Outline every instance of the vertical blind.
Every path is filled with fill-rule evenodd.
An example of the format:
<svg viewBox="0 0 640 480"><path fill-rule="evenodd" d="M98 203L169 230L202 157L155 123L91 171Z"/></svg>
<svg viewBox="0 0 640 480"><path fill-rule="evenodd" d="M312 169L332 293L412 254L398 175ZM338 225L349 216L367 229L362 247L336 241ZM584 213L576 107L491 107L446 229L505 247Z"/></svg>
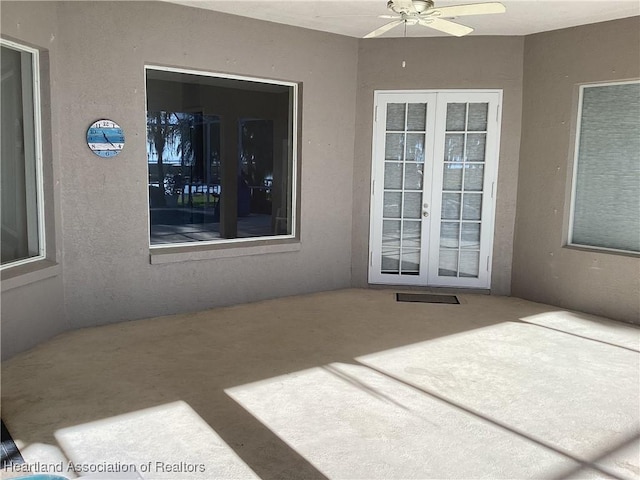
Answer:
<svg viewBox="0 0 640 480"><path fill-rule="evenodd" d="M581 102L581 113L579 118L573 208L573 222L570 243L581 245L636 252L640 252L640 81L614 84L582 87Z"/></svg>

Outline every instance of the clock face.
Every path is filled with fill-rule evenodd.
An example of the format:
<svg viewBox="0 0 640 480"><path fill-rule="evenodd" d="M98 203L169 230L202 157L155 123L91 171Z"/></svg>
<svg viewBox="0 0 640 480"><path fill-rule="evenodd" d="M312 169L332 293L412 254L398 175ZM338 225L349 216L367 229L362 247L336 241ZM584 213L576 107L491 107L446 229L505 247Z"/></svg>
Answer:
<svg viewBox="0 0 640 480"><path fill-rule="evenodd" d="M107 158L117 156L124 146L125 140L122 128L117 124L110 120L103 119L95 122L87 129L87 144L92 151L98 156Z"/></svg>

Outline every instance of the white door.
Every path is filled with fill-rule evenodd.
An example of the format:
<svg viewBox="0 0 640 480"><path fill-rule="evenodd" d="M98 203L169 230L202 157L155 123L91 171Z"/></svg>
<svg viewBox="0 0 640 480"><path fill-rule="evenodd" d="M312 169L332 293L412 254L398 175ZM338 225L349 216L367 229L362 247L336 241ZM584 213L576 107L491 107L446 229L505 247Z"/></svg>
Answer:
<svg viewBox="0 0 640 480"><path fill-rule="evenodd" d="M489 288L495 205L495 185L497 174L500 116L501 91L496 90L375 92L375 105L372 181L369 283Z"/></svg>

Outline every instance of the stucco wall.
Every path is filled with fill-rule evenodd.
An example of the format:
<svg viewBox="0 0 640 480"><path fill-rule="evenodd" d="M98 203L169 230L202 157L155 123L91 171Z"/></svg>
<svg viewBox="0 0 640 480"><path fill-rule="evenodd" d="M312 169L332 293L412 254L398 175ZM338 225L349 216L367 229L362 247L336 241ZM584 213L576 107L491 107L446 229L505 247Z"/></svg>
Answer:
<svg viewBox="0 0 640 480"><path fill-rule="evenodd" d="M1 351L3 360L69 328L64 308L64 303L61 227L61 215L58 189L54 188L60 182L60 163L58 159L57 142L52 141L52 131L57 128L57 118L51 109L51 78L58 76L57 64L51 64L51 56L57 55L57 45L55 41L59 32L56 16L56 5L47 2L34 9L15 9L13 4L8 5L3 2L0 6L1 32L6 39L20 41L32 47L43 49L40 53L41 79L43 177L45 185L44 194L45 237L47 248L47 259L8 270L2 270L0 302L1 326Z"/></svg>
<svg viewBox="0 0 640 480"><path fill-rule="evenodd" d="M639 24L636 18L523 37L377 39L364 41L174 5L149 2L67 2L1 2L1 34L45 50L50 72L46 89L52 100L45 117L51 130L45 169L48 185L47 204L53 264L48 270L2 284L2 355L4 359L66 329L179 312L367 283L373 90L497 88L504 90L492 280L492 293L513 295L631 321L638 321L639 258L562 248L566 213L567 171L577 83L639 77ZM152 264L149 257L144 72L145 63L302 82L301 193L301 242L293 251L246 256L228 250L220 258ZM127 146L117 158L106 160L94 156L85 145L86 127L97 118L112 118L126 130Z"/></svg>
<svg viewBox="0 0 640 480"><path fill-rule="evenodd" d="M503 89L502 125L499 166L491 289L495 294L509 294L511 279L511 263L520 137L523 37L471 37L467 38L421 38L361 40L359 51L356 141L353 192L354 190L352 265L353 284L360 287L367 284L371 168L371 153L373 122L373 90L432 89ZM406 63L405 69L401 66L403 59Z"/></svg>
<svg viewBox="0 0 640 480"><path fill-rule="evenodd" d="M578 85L582 83L610 81L640 77L640 21L638 17L526 36L524 56L523 133L519 181L512 293L520 297L633 322L640 322L640 258L636 257L566 248L566 224L570 206L568 191L577 104Z"/></svg>
<svg viewBox="0 0 640 480"><path fill-rule="evenodd" d="M62 276L58 267L51 267L56 269L56 273L47 278L13 288L3 289L0 307L2 316L1 322L2 352L2 360L6 359L68 329L68 323L64 312Z"/></svg>
<svg viewBox="0 0 640 480"><path fill-rule="evenodd" d="M60 199L66 313L72 328L201 309L280 296L340 288L350 286L352 184L356 86L357 40L353 39L164 3L148 2L43 2L2 3L2 32L50 50L52 66L53 130L61 176L58 188ZM148 220L144 64L162 65L302 82L301 171L301 238L298 250L238 257L239 251L213 259L151 264L148 243ZM119 157L100 160L86 148L85 137L87 126L100 117L112 119L122 125L128 142ZM55 36L36 22L43 7L57 30ZM4 331L3 336L22 337L31 329Z"/></svg>

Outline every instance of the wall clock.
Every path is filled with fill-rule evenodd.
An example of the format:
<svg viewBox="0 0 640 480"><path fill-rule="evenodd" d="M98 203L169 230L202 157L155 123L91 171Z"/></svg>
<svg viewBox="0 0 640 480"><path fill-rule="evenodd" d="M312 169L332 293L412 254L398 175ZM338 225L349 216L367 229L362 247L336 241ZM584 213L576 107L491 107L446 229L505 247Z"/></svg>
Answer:
<svg viewBox="0 0 640 480"><path fill-rule="evenodd" d="M121 127L116 123L107 119L96 120L88 129L86 139L88 147L98 156L106 158L118 155L123 148L125 142L124 133Z"/></svg>

